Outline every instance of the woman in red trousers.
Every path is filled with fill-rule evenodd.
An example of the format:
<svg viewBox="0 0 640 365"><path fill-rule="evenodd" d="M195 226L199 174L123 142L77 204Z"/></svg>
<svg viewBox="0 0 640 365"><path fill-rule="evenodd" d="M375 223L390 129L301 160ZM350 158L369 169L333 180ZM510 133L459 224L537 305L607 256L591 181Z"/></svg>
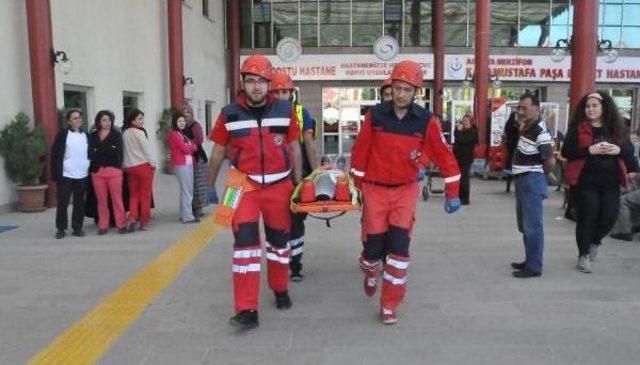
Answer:
<svg viewBox="0 0 640 365"><path fill-rule="evenodd" d="M116 226L121 234L126 232L126 219L122 196L122 186L123 174L122 170L123 146L122 134L114 128L114 114L107 110L100 110L96 116L94 128L89 136L88 141L89 148L88 155L90 162L91 179L97 202L98 234L103 235L107 233L110 221L109 198L111 199Z"/></svg>
<svg viewBox="0 0 640 365"><path fill-rule="evenodd" d="M151 216L151 206L153 183L153 177L155 170L155 162L151 154L150 145L146 131L143 127L144 121L144 113L138 109L133 109L126 118L123 127L123 139L124 145L123 164L123 168L127 175L127 181L129 192L129 217L130 223L128 229L129 232L133 232L137 225L141 231L147 230Z"/></svg>

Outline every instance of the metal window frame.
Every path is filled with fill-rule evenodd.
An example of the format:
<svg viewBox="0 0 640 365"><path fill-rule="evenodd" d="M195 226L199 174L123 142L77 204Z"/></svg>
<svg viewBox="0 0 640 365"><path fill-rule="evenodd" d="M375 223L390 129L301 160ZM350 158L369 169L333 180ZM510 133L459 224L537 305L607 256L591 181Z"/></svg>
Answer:
<svg viewBox="0 0 640 365"><path fill-rule="evenodd" d="M470 0L467 0L466 11L467 16L466 17L466 47L471 47L473 43L471 42L469 38L470 34L470 12L469 14L470 8Z"/></svg>
<svg viewBox="0 0 640 365"><path fill-rule="evenodd" d="M406 0L402 0L402 7L401 28L401 37L402 37L401 41L403 48L406 44L406 37L404 33L406 24L405 18L406 14Z"/></svg>
<svg viewBox="0 0 640 365"><path fill-rule="evenodd" d="M520 37L521 19L522 1L520 0L518 0L517 28L517 33L518 31L517 37L517 41L516 48L520 48L521 46Z"/></svg>
<svg viewBox="0 0 640 365"><path fill-rule="evenodd" d="M301 35L301 4L300 0L298 0L298 40L299 44L302 44Z"/></svg>
<svg viewBox="0 0 640 365"><path fill-rule="evenodd" d="M349 24L350 32L349 30L350 36L350 41L349 46L352 47L353 47L353 0L349 0L350 8L350 15Z"/></svg>
<svg viewBox="0 0 640 365"><path fill-rule="evenodd" d="M619 47L616 48L622 49L623 39L624 18L625 10L625 5L627 5L627 0L624 0L622 4L621 5L621 17L620 26L619 43Z"/></svg>
<svg viewBox="0 0 640 365"><path fill-rule="evenodd" d="M568 11L569 9L570 14L568 14L568 19L566 27L566 39L570 39L570 34L572 34L573 16L572 17L574 10L572 10L573 0L568 0L569 7Z"/></svg>
<svg viewBox="0 0 640 365"><path fill-rule="evenodd" d="M386 1L388 0L381 0L382 4L382 32L381 37L385 35L385 9Z"/></svg>
<svg viewBox="0 0 640 365"><path fill-rule="evenodd" d="M547 42L548 46L549 47L550 47L551 41L551 27L553 12L552 14L553 6L553 0L550 0L549 5L549 10L548 35L549 33L548 38L549 41Z"/></svg>
<svg viewBox="0 0 640 365"><path fill-rule="evenodd" d="M601 0L604 2L602 3L603 9L602 24L598 24L598 35L600 39L603 39L605 24L604 26L606 15L607 5L607 1L605 0Z"/></svg>

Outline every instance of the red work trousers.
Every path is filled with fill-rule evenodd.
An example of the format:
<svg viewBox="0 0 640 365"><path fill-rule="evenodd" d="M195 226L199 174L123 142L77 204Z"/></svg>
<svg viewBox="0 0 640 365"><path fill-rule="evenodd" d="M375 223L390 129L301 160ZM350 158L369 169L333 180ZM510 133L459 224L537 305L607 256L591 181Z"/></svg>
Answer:
<svg viewBox="0 0 640 365"><path fill-rule="evenodd" d="M290 200L294 187L290 178L280 182L263 186L255 183L255 190L243 193L241 200L233 218L232 227L234 235L233 278L235 305L236 312L258 309L261 263L261 243L259 227L259 220L262 213L266 240L265 247L267 263L267 275L269 287L276 293L287 291L288 285L290 252L287 244L289 240L291 219L290 206Z"/></svg>
<svg viewBox="0 0 640 365"><path fill-rule="evenodd" d="M394 187L387 187L365 182L362 189L363 197L362 230L363 249L360 260L362 269L365 275L376 276L380 270L380 261L386 254L387 258L383 268L383 281L381 297L381 307L394 310L402 302L406 290L407 270L410 263L409 254L409 245L414 224L417 201L419 194L419 187L417 183L413 183Z"/></svg>
<svg viewBox="0 0 640 365"><path fill-rule="evenodd" d="M127 181L129 192L129 219L132 221L138 221L141 227L145 227L149 225L151 217L151 204L153 184L153 177L155 170L148 162L140 165L134 166L126 169L127 175Z"/></svg>
<svg viewBox="0 0 640 365"><path fill-rule="evenodd" d="M108 203L110 197L115 219L117 228L125 228L126 222L125 210L123 205L122 194L122 185L123 173L121 169L110 167L102 167L97 172L92 174L92 180L97 202L98 224L99 229L105 230L109 228L110 218L110 213Z"/></svg>

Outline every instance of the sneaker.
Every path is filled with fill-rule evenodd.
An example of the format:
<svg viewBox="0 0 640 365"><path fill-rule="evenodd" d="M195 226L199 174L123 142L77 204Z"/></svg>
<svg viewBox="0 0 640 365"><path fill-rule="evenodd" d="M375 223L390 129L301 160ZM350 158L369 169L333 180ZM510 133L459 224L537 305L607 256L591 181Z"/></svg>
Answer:
<svg viewBox="0 0 640 365"><path fill-rule="evenodd" d="M98 235L106 235L108 231L106 230L108 229L99 229L98 231Z"/></svg>
<svg viewBox="0 0 640 365"><path fill-rule="evenodd" d="M231 326L235 327L241 330L245 330L252 329L258 327L259 323L258 318L258 312L255 310L244 310L234 316L230 318L229 322Z"/></svg>
<svg viewBox="0 0 640 365"><path fill-rule="evenodd" d="M632 241L633 240L633 236L632 234L620 233L613 233L609 235L612 238L618 240L628 241Z"/></svg>
<svg viewBox="0 0 640 365"><path fill-rule="evenodd" d="M590 245L589 254L590 260L591 262L595 262L598 255L598 253L599 245L592 244Z"/></svg>
<svg viewBox="0 0 640 365"><path fill-rule="evenodd" d="M181 222L184 224L191 224L200 223L200 219L198 218L194 218L194 219L186 221Z"/></svg>
<svg viewBox="0 0 640 365"><path fill-rule="evenodd" d="M386 325L392 325L397 323L398 319L396 314L394 310L385 308L381 308L381 315L380 315L382 323Z"/></svg>
<svg viewBox="0 0 640 365"><path fill-rule="evenodd" d="M583 255L578 258L577 270L584 273L590 273L592 272L591 265L591 261L589 255L587 254L588 255Z"/></svg>
<svg viewBox="0 0 640 365"><path fill-rule="evenodd" d="M511 264L511 268L512 268L515 270L524 270L526 266L526 262L512 262Z"/></svg>
<svg viewBox="0 0 640 365"><path fill-rule="evenodd" d="M119 228L118 231L119 234L124 234L129 233L128 229L125 227L121 228Z"/></svg>
<svg viewBox="0 0 640 365"><path fill-rule="evenodd" d="M80 237L84 237L85 235L84 231L80 229L78 230L74 230L72 233L73 236Z"/></svg>
<svg viewBox="0 0 640 365"><path fill-rule="evenodd" d="M55 239L60 239L64 238L66 234L65 231L66 230L57 230L56 234L55 235Z"/></svg>
<svg viewBox="0 0 640 365"><path fill-rule="evenodd" d="M277 293L279 292L274 292L276 300L276 305L277 309L289 309L292 305L291 300L289 296L287 291L284 291L284 292Z"/></svg>
<svg viewBox="0 0 640 365"><path fill-rule="evenodd" d="M291 275L291 281L295 282L299 282L303 281L303 276L300 271L296 271L298 272L292 272Z"/></svg>
<svg viewBox="0 0 640 365"><path fill-rule="evenodd" d="M147 231L148 229L148 225L140 225L139 230L142 231Z"/></svg>
<svg viewBox="0 0 640 365"><path fill-rule="evenodd" d="M364 282L364 289L365 293L368 297L372 297L376 292L378 283L378 278L374 276L369 276L365 275Z"/></svg>

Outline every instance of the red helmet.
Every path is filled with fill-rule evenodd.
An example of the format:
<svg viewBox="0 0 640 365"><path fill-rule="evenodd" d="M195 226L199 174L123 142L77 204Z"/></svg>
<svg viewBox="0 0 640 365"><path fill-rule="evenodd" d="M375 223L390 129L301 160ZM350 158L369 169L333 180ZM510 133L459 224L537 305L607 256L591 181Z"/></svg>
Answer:
<svg viewBox="0 0 640 365"><path fill-rule="evenodd" d="M385 80L384 81L381 86L380 89L381 92L386 88L391 86L393 80L390 78L389 78Z"/></svg>
<svg viewBox="0 0 640 365"><path fill-rule="evenodd" d="M269 81L273 78L273 67L271 63L265 56L255 54L248 57L243 63L240 70L241 75L247 74L251 74L259 76Z"/></svg>
<svg viewBox="0 0 640 365"><path fill-rule="evenodd" d="M417 63L412 61L406 61L406 60L398 63L392 71L390 79L396 81L402 81L410 84L418 88L422 88L423 84L423 74L421 66Z"/></svg>
<svg viewBox="0 0 640 365"><path fill-rule="evenodd" d="M280 71L274 73L271 82L270 87L270 91L285 90L290 90L294 89L293 82L291 78L287 73Z"/></svg>

